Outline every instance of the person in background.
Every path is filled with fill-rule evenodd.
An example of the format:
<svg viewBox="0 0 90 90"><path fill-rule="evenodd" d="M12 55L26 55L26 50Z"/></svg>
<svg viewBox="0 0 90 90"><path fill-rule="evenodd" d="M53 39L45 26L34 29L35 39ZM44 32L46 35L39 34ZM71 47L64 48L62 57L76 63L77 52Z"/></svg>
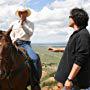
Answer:
<svg viewBox="0 0 90 90"><path fill-rule="evenodd" d="M38 84L39 80L39 75L38 71L37 62L39 58L39 57L32 48L31 45L31 39L30 41L32 34L33 36L34 28L34 24L26 18L31 15L31 11L30 10L23 7L19 7L15 13L17 17L18 15L19 19L20 20L14 21L16 22L11 23L10 27L12 27L12 31L10 35L13 43L17 44L18 46L24 48L25 49L27 53L30 58L31 61L32 59L33 63L31 66L31 70L32 78L31 76L32 82L34 82L32 85L32 90L40 90L39 83ZM37 85L36 87L34 86ZM34 63L34 67L33 65ZM38 89L35 89L36 88Z"/></svg>
<svg viewBox="0 0 90 90"><path fill-rule="evenodd" d="M33 50L31 46L31 41L30 41L32 34L33 36L34 28L34 24L26 18L31 15L31 11L30 10L23 7L19 7L17 11L15 12L16 16L20 17L18 18L20 19L16 21L12 23L11 23L10 27L13 26L12 31L10 35L13 43L16 43L20 46L24 48L27 52L27 53L32 60L33 60L35 67L36 67L37 58L38 58L36 54Z"/></svg>
<svg viewBox="0 0 90 90"><path fill-rule="evenodd" d="M73 8L70 13L69 20L69 26L73 28L74 28L74 32L73 33L70 37L66 47L65 50L63 48L63 50L59 48L60 49L53 48L49 48L50 51L55 51L53 52L60 51L64 51L62 58L61 58L57 71L55 75L55 78L58 82L58 90L80 90L80 89L83 90L90 90L90 35L87 29L86 28L86 27L88 24L89 17L86 11L82 9L78 8ZM62 89L63 85L65 87Z"/></svg>

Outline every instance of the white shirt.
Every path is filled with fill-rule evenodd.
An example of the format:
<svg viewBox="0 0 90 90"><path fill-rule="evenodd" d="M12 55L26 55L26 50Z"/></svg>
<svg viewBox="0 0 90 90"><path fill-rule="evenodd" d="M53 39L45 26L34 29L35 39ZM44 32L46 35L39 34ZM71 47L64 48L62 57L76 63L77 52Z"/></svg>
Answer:
<svg viewBox="0 0 90 90"><path fill-rule="evenodd" d="M23 25L21 25L21 22L19 20L14 22L10 25L10 28L13 24L13 28L12 31L10 35L13 43L15 41L18 39L28 41L30 41L30 38L33 34L34 29L34 25L31 21L27 20L23 22Z"/></svg>

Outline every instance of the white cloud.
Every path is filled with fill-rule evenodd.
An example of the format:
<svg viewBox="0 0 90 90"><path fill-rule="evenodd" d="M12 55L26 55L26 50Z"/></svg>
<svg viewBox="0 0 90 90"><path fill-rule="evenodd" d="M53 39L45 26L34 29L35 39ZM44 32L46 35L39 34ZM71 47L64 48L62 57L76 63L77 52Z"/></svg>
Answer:
<svg viewBox="0 0 90 90"><path fill-rule="evenodd" d="M26 0L0 0L0 6L6 6L6 5L24 4L26 2ZM27 0L28 1L28 0ZM29 0L30 1L30 0Z"/></svg>
<svg viewBox="0 0 90 90"><path fill-rule="evenodd" d="M83 6L88 12L90 16L90 0L86 0L88 1L83 0L82 1L84 1L86 2L85 3L81 2L81 1L81 0L55 0L53 3L46 5L48 6L43 7L43 9L41 11L37 12L31 9L32 14L31 15L28 19L34 22L35 26L34 34L32 38L32 42L67 42L68 38L71 34L73 30L72 31L69 27L68 29L68 18L70 10L74 7L79 7ZM24 5L24 3L29 1L31 0L4 0L0 0L0 28L7 28L12 21L16 20L17 17L15 16L15 12L18 6L19 7L20 5ZM89 25L88 29L90 27Z"/></svg>
<svg viewBox="0 0 90 90"><path fill-rule="evenodd" d="M81 0L68 0L62 1L64 0L58 1L60 0L55 0L55 2L53 2L50 6L49 4L49 8L56 9L54 8L65 9L70 9L74 7L78 7L76 6L80 7L81 3Z"/></svg>
<svg viewBox="0 0 90 90"><path fill-rule="evenodd" d="M73 32L74 31L70 28L68 28L68 18L70 10L75 7L81 7L85 8L85 9L89 14L90 12L90 8L89 10L90 5L90 1L88 0L84 2L83 1L85 0L63 0L65 1L61 0L62 1L58 0L55 0L54 2L49 5L48 5L41 10L43 11L40 11L37 15L37 17L35 23L36 27L35 31L36 30L38 34L35 34L33 38L32 39L33 41L34 37L40 38L46 41L47 38L47 41L53 41L53 43L56 39L57 42L67 42L69 37ZM88 28L90 27L89 25ZM40 29L40 33L39 31ZM35 21L35 18L34 19Z"/></svg>
<svg viewBox="0 0 90 90"><path fill-rule="evenodd" d="M8 28L10 23L18 18L18 17L15 16L15 12L19 6L25 6L26 8L25 3L31 0L26 0L28 1L24 0L2 0L4 1L0 0L0 28L4 29Z"/></svg>

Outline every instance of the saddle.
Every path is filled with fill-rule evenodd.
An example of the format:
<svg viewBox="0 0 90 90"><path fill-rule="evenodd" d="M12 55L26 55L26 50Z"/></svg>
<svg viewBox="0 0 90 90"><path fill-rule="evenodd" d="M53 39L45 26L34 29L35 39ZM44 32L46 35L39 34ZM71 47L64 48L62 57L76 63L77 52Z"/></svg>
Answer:
<svg viewBox="0 0 90 90"><path fill-rule="evenodd" d="M19 46L18 47L18 48L23 54L26 58L27 60L31 60L25 49Z"/></svg>

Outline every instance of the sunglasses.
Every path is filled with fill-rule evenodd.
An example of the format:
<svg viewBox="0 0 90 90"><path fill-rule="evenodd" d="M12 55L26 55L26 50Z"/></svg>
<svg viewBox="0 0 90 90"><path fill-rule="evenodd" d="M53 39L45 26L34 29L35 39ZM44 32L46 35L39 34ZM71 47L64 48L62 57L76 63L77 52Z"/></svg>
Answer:
<svg viewBox="0 0 90 90"><path fill-rule="evenodd" d="M21 11L23 12L19 12L19 14L27 13L27 11Z"/></svg>
<svg viewBox="0 0 90 90"><path fill-rule="evenodd" d="M69 18L73 18L73 16L69 16Z"/></svg>

